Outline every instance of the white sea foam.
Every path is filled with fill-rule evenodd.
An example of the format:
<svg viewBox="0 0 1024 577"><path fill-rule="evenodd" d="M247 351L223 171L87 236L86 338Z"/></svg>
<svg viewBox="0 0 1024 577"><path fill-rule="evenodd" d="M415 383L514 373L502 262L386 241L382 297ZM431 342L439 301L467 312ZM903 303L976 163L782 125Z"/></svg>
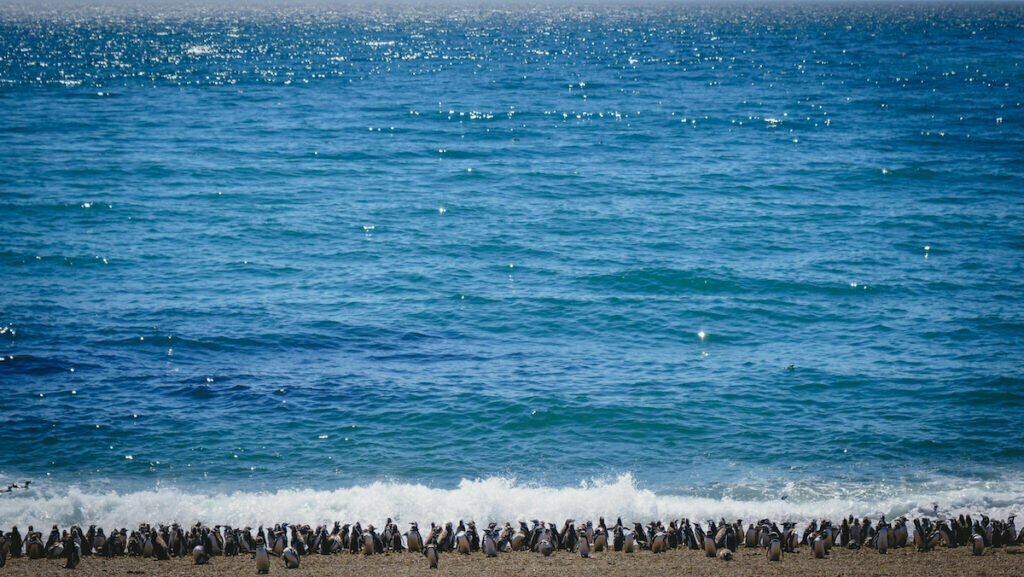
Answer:
<svg viewBox="0 0 1024 577"><path fill-rule="evenodd" d="M62 489L52 485L0 497L0 519L5 525L94 524L102 526L133 526L141 522L219 523L238 526L287 521L313 525L341 520L379 523L385 518L424 522L458 519L499 522L535 519L558 521L566 518L589 519L621 517L628 522L687 517L694 520L725 518L791 520L801 523L813 518L839 518L850 514L872 516L977 514L981 512L1000 518L1024 510L1024 482L957 482L940 487L935 482L915 490L901 490L883 485L847 488L817 485L803 489L796 483L785 484L786 498L718 498L680 494L661 494L640 487L628 473L611 480L586 482L573 487L549 487L521 483L502 477L463 481L454 489L438 489L419 484L384 482L333 490L281 490L273 492L208 493L172 488L127 492L90 492L74 486Z"/></svg>

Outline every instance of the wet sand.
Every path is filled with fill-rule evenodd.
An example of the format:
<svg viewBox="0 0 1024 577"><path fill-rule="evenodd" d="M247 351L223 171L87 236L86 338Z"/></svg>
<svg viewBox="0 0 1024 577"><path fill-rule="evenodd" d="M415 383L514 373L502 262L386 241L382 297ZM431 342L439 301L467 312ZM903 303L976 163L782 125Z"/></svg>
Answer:
<svg viewBox="0 0 1024 577"><path fill-rule="evenodd" d="M330 556L309 555L303 558L301 569L287 570L280 559L272 559L271 574L308 575L315 577L423 577L492 575L498 577L619 577L645 575L658 576L812 576L844 577L919 576L1024 577L1024 548L988 549L982 557L974 557L968 548L944 549L921 554L907 547L882 555L871 549L855 551L833 549L829 559L815 559L809 547L802 547L798 553L785 556L781 562L769 563L761 550L740 549L734 559L728 562L705 557L702 551L677 550L657 555L646 551L630 554L605 552L584 560L574 553L558 552L548 558L529 553L507 553L490 560L481 553L465 556L453 553L441 555L439 570L430 570L423 555L405 553L372 556L342 554ZM216 557L206 566L194 566L189 558L159 562L151 559L86 557L75 571L63 570L64 560L44 560L10 559L0 574L14 576L78 575L82 577L117 575L233 577L243 575L256 575L254 561L247 555L232 558Z"/></svg>

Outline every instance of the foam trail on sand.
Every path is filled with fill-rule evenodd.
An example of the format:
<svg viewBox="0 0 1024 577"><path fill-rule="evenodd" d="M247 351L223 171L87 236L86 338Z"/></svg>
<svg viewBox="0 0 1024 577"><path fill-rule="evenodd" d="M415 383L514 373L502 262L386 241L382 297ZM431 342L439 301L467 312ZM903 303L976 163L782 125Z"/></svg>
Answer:
<svg viewBox="0 0 1024 577"><path fill-rule="evenodd" d="M570 487L550 487L527 484L503 477L461 481L455 489L434 488L419 484L384 482L333 490L284 490L269 492L202 493L169 488L131 492L88 492L74 486L64 489L45 487L0 498L0 519L5 525L94 524L101 526L134 526L141 522L190 524L199 521L240 526L282 522L318 524L341 520L379 523L388 516L402 522L474 519L479 522L542 519L548 520L613 518L620 516L628 522L687 517L694 521L720 518L749 520L765 518L803 522L813 518L838 518L851 514L860 516L937 515L984 512L1000 519L1024 508L1024 484L1018 480L985 483L953 480L898 491L885 486L845 488L818 484L804 488L790 484L787 498L718 498L680 494L661 494L638 486L632 475L625 474L612 479L586 482ZM743 492L734 488L726 493Z"/></svg>

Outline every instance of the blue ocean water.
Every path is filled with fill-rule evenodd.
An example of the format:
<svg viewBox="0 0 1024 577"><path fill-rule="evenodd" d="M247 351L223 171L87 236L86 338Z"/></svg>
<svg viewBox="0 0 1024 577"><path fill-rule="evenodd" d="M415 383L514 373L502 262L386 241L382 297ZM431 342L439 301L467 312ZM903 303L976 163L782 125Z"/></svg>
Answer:
<svg viewBox="0 0 1024 577"><path fill-rule="evenodd" d="M490 514L632 512L867 514L925 509L1017 509L1024 505L1024 50L1024 6L1017 4L635 6L472 7L5 7L0 20L0 479L34 481L33 490L0 498L3 519L134 522L139 511L242 519L274 507L311 516L449 513L462 507Z"/></svg>

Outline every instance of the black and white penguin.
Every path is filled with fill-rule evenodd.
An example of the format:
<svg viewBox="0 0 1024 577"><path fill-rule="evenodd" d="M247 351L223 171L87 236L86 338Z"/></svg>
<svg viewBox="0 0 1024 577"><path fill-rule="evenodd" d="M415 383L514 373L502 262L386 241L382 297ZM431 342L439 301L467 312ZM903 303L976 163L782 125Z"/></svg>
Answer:
<svg viewBox="0 0 1024 577"><path fill-rule="evenodd" d="M428 567L431 569L437 569L439 561L439 551L436 542L432 542L425 546L424 553L428 561Z"/></svg>
<svg viewBox="0 0 1024 577"><path fill-rule="evenodd" d="M487 558L497 557L498 550L494 535L493 523L491 528L484 532L482 539L482 548Z"/></svg>
<svg viewBox="0 0 1024 577"><path fill-rule="evenodd" d="M26 548L26 554L28 558L33 560L42 559L46 557L45 547L39 532L32 531L30 527L25 544Z"/></svg>
<svg viewBox="0 0 1024 577"><path fill-rule="evenodd" d="M360 540L360 546L359 551L364 555L369 556L373 555L375 550L374 547L373 537L370 533L369 528L363 530Z"/></svg>
<svg viewBox="0 0 1024 577"><path fill-rule="evenodd" d="M782 547L780 537L776 532L769 535L769 544L766 550L766 556L769 561L781 561L782 557Z"/></svg>
<svg viewBox="0 0 1024 577"><path fill-rule="evenodd" d="M66 530L62 536L59 532L55 524L47 541L46 548L46 555L48 559L59 559L64 557L64 552L65 548L64 544L66 540L70 538ZM58 531L55 537L54 531Z"/></svg>
<svg viewBox="0 0 1024 577"><path fill-rule="evenodd" d="M72 536L69 535L63 539L63 554L66 561L64 568L67 569L75 569L81 561L81 546L76 542Z"/></svg>
<svg viewBox="0 0 1024 577"><path fill-rule="evenodd" d="M821 559L825 558L826 554L825 545L825 540L819 535L812 538L813 543L812 544L815 558Z"/></svg>
<svg viewBox="0 0 1024 577"><path fill-rule="evenodd" d="M24 544L22 536L17 526L14 526L11 531L8 541L9 545L10 555L13 558L21 558Z"/></svg>
<svg viewBox="0 0 1024 577"><path fill-rule="evenodd" d="M423 545L423 540L421 535L419 532L417 523L413 521L409 530L406 534L406 548L411 552L421 552Z"/></svg>
<svg viewBox="0 0 1024 577"><path fill-rule="evenodd" d="M655 533L651 541L651 546L650 546L652 553L662 553L668 551L668 535L665 531L660 531Z"/></svg>
<svg viewBox="0 0 1024 577"><path fill-rule="evenodd" d="M193 548L192 553L192 558L195 565L204 565L209 563L209 556L206 551L205 547L202 545L198 545Z"/></svg>
<svg viewBox="0 0 1024 577"><path fill-rule="evenodd" d="M257 537L255 553L254 557L256 568L258 574L267 574L270 570L270 556L263 536Z"/></svg>
<svg viewBox="0 0 1024 577"><path fill-rule="evenodd" d="M547 538L540 541L537 548L538 552L545 557L550 556L554 551L554 547L551 541Z"/></svg>
<svg viewBox="0 0 1024 577"><path fill-rule="evenodd" d="M876 535L876 548L880 554L884 554L888 553L890 532L888 525L880 523Z"/></svg>
<svg viewBox="0 0 1024 577"><path fill-rule="evenodd" d="M706 557L712 558L716 557L717 553L717 546L714 538L710 532L705 535L703 544Z"/></svg>
<svg viewBox="0 0 1024 577"><path fill-rule="evenodd" d="M753 524L751 523L748 528L745 534L745 538L744 543L746 548L756 548L758 545L758 533Z"/></svg>
<svg viewBox="0 0 1024 577"><path fill-rule="evenodd" d="M299 568L301 558L299 552L293 547L289 546L284 549L282 553L282 557L284 564L287 569L295 569Z"/></svg>
<svg viewBox="0 0 1024 577"><path fill-rule="evenodd" d="M589 558L590 552L590 545L586 529L582 528L578 530L578 551L581 558Z"/></svg>
<svg viewBox="0 0 1024 577"><path fill-rule="evenodd" d="M972 554L975 556L979 556L983 555L985 547L985 543L983 534L976 532L972 535Z"/></svg>

